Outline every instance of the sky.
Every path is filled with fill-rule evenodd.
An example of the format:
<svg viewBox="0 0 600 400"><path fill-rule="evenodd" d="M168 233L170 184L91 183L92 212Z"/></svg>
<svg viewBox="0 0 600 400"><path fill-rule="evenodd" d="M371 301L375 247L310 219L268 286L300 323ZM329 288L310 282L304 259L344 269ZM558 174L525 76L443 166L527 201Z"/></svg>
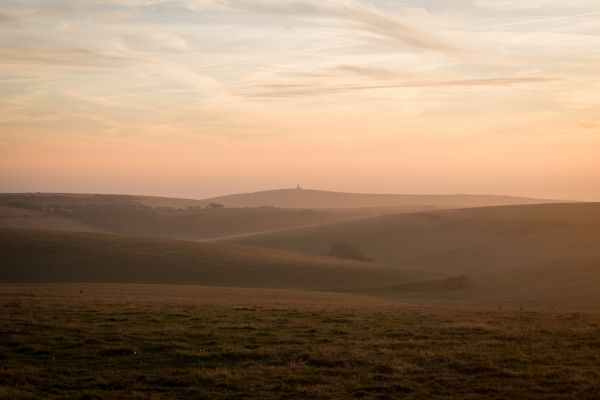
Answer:
<svg viewBox="0 0 600 400"><path fill-rule="evenodd" d="M0 192L78 192L139 194L199 198L223 194L297 186L340 191L383 193L469 193L506 194L564 199L600 201L600 4L595 0L79 0L1 0L0 5Z"/></svg>

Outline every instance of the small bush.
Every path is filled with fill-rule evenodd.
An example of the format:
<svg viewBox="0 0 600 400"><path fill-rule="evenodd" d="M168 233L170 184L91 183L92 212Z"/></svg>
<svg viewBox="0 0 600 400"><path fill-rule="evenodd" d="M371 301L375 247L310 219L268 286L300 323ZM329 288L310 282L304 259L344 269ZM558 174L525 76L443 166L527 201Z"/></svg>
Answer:
<svg viewBox="0 0 600 400"><path fill-rule="evenodd" d="M333 244L330 248L328 255L339 258L346 259L361 261L366 261L371 262L374 260L371 258L366 258L362 251L358 245L349 243L345 240L342 240Z"/></svg>
<svg viewBox="0 0 600 400"><path fill-rule="evenodd" d="M454 290L461 290L467 288L467 279L465 275L459 275L461 276L451 277L444 280L444 287L445 289Z"/></svg>

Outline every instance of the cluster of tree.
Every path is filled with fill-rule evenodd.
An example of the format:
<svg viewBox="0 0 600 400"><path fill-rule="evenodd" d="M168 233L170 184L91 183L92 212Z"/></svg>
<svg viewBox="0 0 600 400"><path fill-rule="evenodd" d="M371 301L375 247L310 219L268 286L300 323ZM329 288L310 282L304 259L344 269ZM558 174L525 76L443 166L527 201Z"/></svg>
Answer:
<svg viewBox="0 0 600 400"><path fill-rule="evenodd" d="M373 259L365 256L360 248L357 244L353 244L346 241L347 240L342 240L332 244L328 253L329 256L345 259L360 261L373 262Z"/></svg>

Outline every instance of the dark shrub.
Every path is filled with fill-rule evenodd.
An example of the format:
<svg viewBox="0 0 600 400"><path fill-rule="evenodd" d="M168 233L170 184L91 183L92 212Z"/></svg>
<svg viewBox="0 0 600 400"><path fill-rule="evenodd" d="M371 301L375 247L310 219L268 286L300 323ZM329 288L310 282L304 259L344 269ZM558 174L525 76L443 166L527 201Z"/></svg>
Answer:
<svg viewBox="0 0 600 400"><path fill-rule="evenodd" d="M358 245L349 243L345 240L343 240L333 244L330 248L328 255L339 258L361 261L368 261L372 263L373 259L365 257Z"/></svg>
<svg viewBox="0 0 600 400"><path fill-rule="evenodd" d="M454 290L461 290L466 288L467 286L467 279L465 275L459 275L461 276L451 277L444 280L444 287L445 289Z"/></svg>

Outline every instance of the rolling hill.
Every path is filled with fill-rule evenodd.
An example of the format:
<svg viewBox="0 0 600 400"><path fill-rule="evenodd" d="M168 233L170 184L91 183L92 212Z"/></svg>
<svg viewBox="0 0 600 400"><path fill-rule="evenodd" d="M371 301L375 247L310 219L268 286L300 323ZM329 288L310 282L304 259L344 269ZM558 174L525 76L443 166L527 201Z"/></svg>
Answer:
<svg viewBox="0 0 600 400"><path fill-rule="evenodd" d="M257 208L207 208L203 206L195 206L183 207L182 199L144 198L142 202L135 196L53 195L41 194L39 195L0 195L0 228L10 228L98 232L143 236L197 240L276 230L302 226L314 225L363 217L372 212L296 209L282 209L265 207ZM175 207L165 206L169 203Z"/></svg>
<svg viewBox="0 0 600 400"><path fill-rule="evenodd" d="M104 231L100 228L65 217L42 211L20 208L4 206L0 206L0 228L19 229L48 229L60 231L102 232Z"/></svg>
<svg viewBox="0 0 600 400"><path fill-rule="evenodd" d="M128 195L42 193L0 194L0 228L20 228L112 233L139 236L197 240L236 236L330 223L390 214L405 213L470 206L537 202L541 200L496 196L419 196L354 194L294 189L235 195L206 200L197 200ZM209 207L211 203L225 204L225 207Z"/></svg>
<svg viewBox="0 0 600 400"><path fill-rule="evenodd" d="M0 282L98 282L192 284L216 286L323 290L343 290L365 288L392 283L402 283L438 277L438 275L374 264L348 261L333 258L303 255L282 251L218 244L90 233L0 229Z"/></svg>
<svg viewBox="0 0 600 400"><path fill-rule="evenodd" d="M40 209L48 207L65 206L69 206L102 205L106 206L123 205L129 205L144 206L154 208L161 208L165 207L179 209L185 209L193 207L200 207L204 208L211 203L201 200L175 198L152 196L101 194L67 193L0 193L0 204L18 207L32 207Z"/></svg>
<svg viewBox="0 0 600 400"><path fill-rule="evenodd" d="M271 206L287 208L335 209L342 208L376 208L416 206L438 208L459 208L493 206L519 204L533 204L550 203L556 201L509 196L487 195L425 195L348 193L302 189L283 189L252 193L236 194L212 198L204 201L220 203L230 207L248 207Z"/></svg>
<svg viewBox="0 0 600 400"><path fill-rule="evenodd" d="M576 203L508 206L439 211L399 215L391 215L269 234L260 234L226 240L230 243L316 254L326 253L333 242L344 240L359 245L365 255L380 263L421 269L451 275L465 274L469 288L441 298L433 294L437 285L425 281L418 285L394 285L373 289L370 293L427 300L452 301L470 301L481 303L533 304L543 306L600 307L600 203Z"/></svg>

